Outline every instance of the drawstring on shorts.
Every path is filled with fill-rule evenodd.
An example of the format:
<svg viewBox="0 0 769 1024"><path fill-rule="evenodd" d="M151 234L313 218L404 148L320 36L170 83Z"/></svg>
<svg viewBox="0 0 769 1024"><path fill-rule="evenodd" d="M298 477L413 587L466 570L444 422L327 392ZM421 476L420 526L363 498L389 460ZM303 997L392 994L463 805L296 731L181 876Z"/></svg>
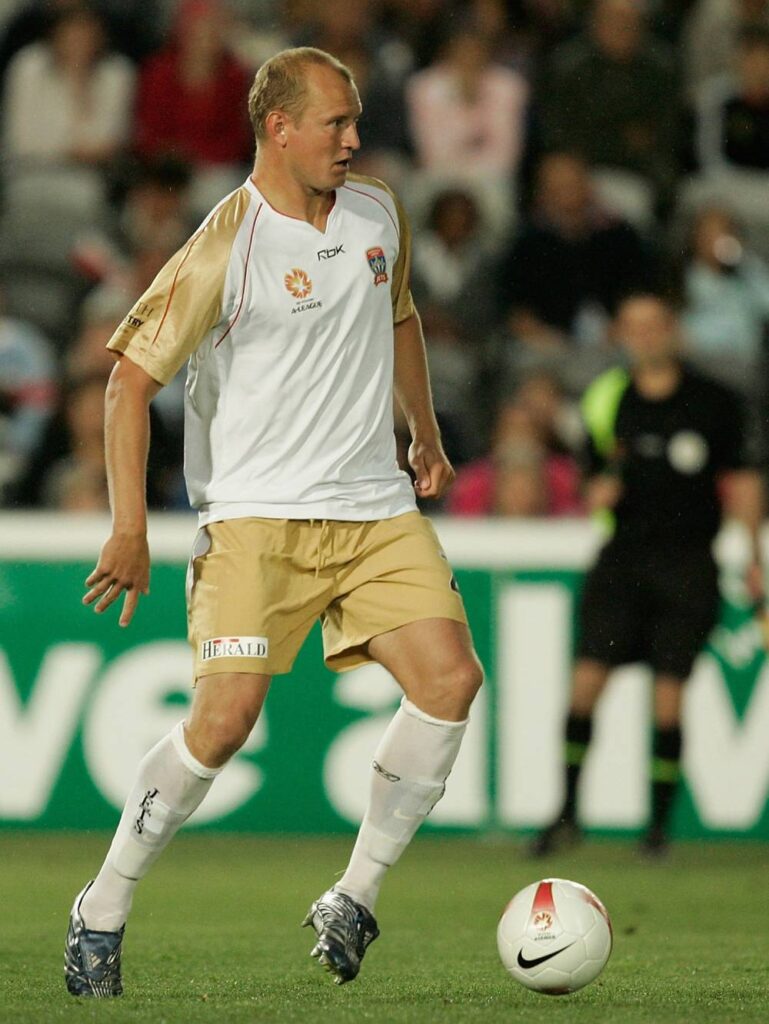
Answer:
<svg viewBox="0 0 769 1024"><path fill-rule="evenodd" d="M316 554L315 577L317 579L322 568L326 553L325 549L326 543L330 538L329 525L329 521L325 519L320 520L320 529ZM314 519L310 519L310 524L313 528L318 521Z"/></svg>

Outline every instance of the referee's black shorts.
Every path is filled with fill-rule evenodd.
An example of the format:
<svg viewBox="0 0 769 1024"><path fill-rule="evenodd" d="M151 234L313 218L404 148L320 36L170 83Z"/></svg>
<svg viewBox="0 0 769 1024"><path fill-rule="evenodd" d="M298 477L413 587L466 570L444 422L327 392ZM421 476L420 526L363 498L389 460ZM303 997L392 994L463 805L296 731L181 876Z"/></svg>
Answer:
<svg viewBox="0 0 769 1024"><path fill-rule="evenodd" d="M641 551L611 542L601 552L595 565L586 578L581 602L577 656L592 659L613 667L637 661L648 663L658 674L666 674L685 680L690 674L694 661L717 621L720 602L717 567L709 548L650 550Z"/></svg>

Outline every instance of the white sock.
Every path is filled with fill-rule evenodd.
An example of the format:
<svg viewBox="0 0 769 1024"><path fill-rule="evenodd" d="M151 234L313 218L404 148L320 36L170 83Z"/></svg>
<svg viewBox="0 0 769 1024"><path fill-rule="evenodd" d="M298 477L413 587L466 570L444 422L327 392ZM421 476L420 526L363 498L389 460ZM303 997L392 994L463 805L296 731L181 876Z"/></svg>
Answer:
<svg viewBox="0 0 769 1024"><path fill-rule="evenodd" d="M200 763L190 752L185 741L182 722L148 752L140 763L137 778L126 804L112 843L100 872L81 903L81 911L87 928L99 931L116 931L126 922L137 882L144 876L181 825L201 803L221 768L209 768Z"/></svg>
<svg viewBox="0 0 769 1024"><path fill-rule="evenodd" d="M447 778L455 762L468 721L454 722L440 720L426 714L404 697L375 754L368 806L346 871L334 888L346 893L372 911L386 870L397 861L424 819L443 795Z"/></svg>

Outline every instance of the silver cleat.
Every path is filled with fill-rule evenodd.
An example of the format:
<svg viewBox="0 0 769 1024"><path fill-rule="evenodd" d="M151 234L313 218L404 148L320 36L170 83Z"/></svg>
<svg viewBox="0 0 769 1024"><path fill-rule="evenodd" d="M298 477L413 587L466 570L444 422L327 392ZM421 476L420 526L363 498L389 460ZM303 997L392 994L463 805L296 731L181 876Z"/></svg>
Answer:
<svg viewBox="0 0 769 1024"><path fill-rule="evenodd" d="M362 959L369 944L377 938L379 933L375 918L366 908L345 894L331 889L314 901L302 925L315 928L318 940L311 953L326 970L335 976L335 983L340 985L355 979L359 972Z"/></svg>

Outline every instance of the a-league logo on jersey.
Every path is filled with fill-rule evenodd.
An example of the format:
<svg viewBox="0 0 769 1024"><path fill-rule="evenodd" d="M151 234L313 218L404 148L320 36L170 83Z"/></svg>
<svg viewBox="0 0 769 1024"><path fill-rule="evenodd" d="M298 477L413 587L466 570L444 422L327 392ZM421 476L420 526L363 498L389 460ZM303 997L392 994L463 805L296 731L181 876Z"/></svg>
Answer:
<svg viewBox="0 0 769 1024"><path fill-rule="evenodd" d="M284 276L284 283L287 290L297 299L304 299L311 294L313 285L311 280L305 271L299 268L294 268Z"/></svg>
<svg viewBox="0 0 769 1024"><path fill-rule="evenodd" d="M369 265L374 276L374 286L388 282L387 266L385 254L382 248L375 247L368 250L366 254Z"/></svg>

